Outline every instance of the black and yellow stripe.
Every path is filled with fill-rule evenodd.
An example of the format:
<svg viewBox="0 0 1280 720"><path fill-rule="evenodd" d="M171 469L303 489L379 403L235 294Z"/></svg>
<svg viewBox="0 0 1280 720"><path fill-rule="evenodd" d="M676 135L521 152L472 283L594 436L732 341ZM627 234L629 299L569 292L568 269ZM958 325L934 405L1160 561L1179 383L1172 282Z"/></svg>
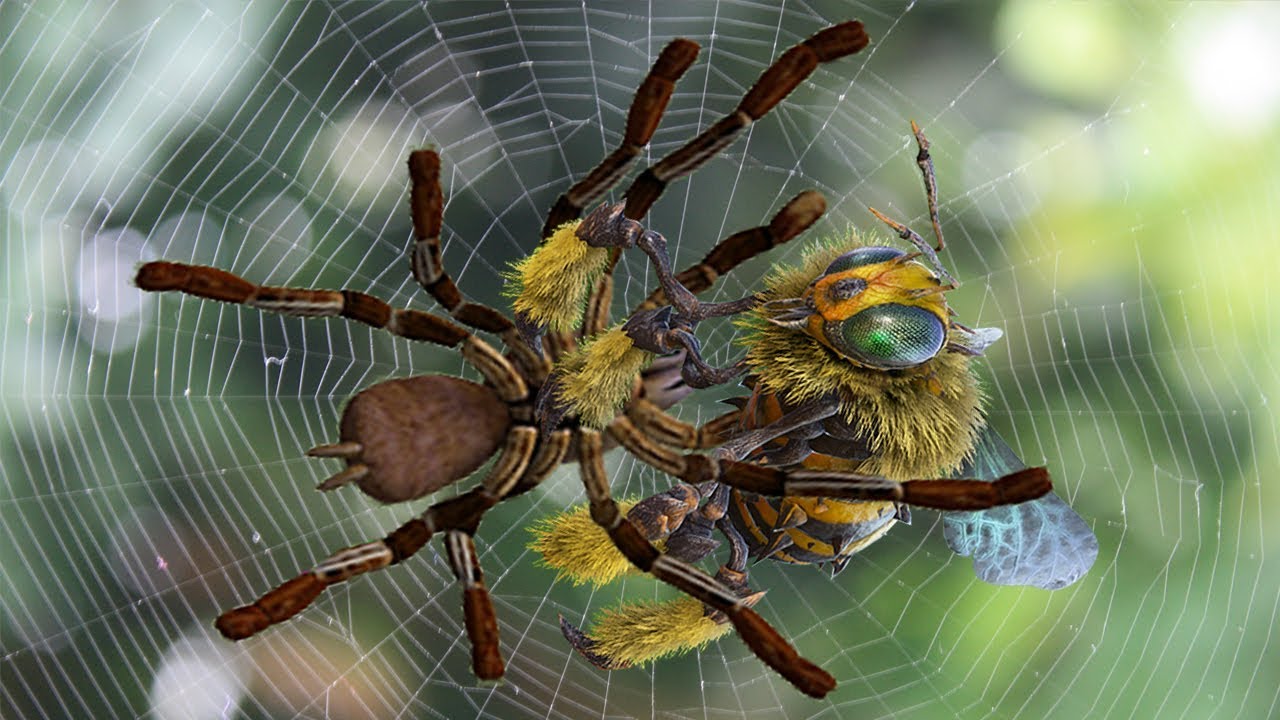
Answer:
<svg viewBox="0 0 1280 720"><path fill-rule="evenodd" d="M772 544L780 548L766 555L771 559L795 564L819 564L824 562L844 560L878 539L891 528L897 515L896 504L888 501L866 502L852 502L818 498L772 498L744 492L733 491L729 511L731 520L746 540L751 556L763 557ZM783 503L795 503L805 513L806 521L794 527L778 529ZM785 533L790 542L776 540L776 533Z"/></svg>

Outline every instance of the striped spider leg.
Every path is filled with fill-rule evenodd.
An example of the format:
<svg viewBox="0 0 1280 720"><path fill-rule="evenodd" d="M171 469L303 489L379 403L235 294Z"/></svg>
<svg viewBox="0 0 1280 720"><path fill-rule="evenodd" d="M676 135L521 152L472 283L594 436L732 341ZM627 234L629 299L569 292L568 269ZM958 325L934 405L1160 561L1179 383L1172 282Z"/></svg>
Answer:
<svg viewBox="0 0 1280 720"><path fill-rule="evenodd" d="M431 150L410 155L411 205L416 238L412 258L413 277L460 323L502 336L516 363L460 324L420 310L394 308L376 297L353 290L320 290L261 286L217 268L160 261L142 265L134 282L145 291L171 291L297 317L340 317L355 320L404 338L454 348L485 378L485 387L447 376L429 375L385 381L358 394L344 411L341 441L312 448L308 455L344 459L348 466L319 485L322 491L353 484L382 502L402 502L427 495L468 475L498 449L501 455L478 486L454 498L438 502L382 539L342 550L249 604L224 612L215 624L225 637L239 641L302 612L327 586L401 562L416 553L434 534L444 532L451 569L463 587L465 623L472 641L473 669L480 678L500 678L504 667L497 642L496 619L471 540L484 513L514 490L524 491L537 485L561 463L569 447L570 432L564 429L542 434L530 423L532 392L548 370L545 357L526 346L504 314L482 305L465 301L440 262L439 238L444 201L439 188L439 157ZM457 431L438 421L444 414L468 413L471 427Z"/></svg>
<svg viewBox="0 0 1280 720"><path fill-rule="evenodd" d="M619 181L652 138L679 79L690 67L700 51L700 46L690 39L677 38L664 47L634 95L628 114L622 144L602 160L581 180L560 196L547 215L542 232L542 238L549 237L553 230L564 223L579 218L583 210L598 199Z"/></svg>
<svg viewBox="0 0 1280 720"><path fill-rule="evenodd" d="M869 39L861 22L849 21L826 28L787 50L766 69L733 111L690 141L645 170L626 191L624 215L631 220L641 220L657 200L667 185L692 173L737 139L751 124L765 115L787 96L821 64L833 61L858 52L867 46Z"/></svg>

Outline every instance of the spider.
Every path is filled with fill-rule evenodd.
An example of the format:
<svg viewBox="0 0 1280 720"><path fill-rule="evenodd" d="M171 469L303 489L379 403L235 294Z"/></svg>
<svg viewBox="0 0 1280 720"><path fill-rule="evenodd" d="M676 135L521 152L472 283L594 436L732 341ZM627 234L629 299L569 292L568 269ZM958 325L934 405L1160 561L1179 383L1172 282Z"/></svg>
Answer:
<svg viewBox="0 0 1280 720"><path fill-rule="evenodd" d="M990 483L949 480L894 481L850 472L790 472L739 461L732 452L694 453L720 445L734 419L721 419L696 429L664 413L688 388L723 383L739 374L737 368L712 368L701 359L691 328L695 319L738 313L759 303L754 296L735 303L691 303L689 298L750 257L793 239L826 210L820 194L804 193L786 205L768 224L724 238L697 266L674 276L657 235L634 230L666 186L706 163L795 89L817 66L858 52L870 42L861 22L849 21L826 28L789 49L768 67L731 113L641 173L626 190L624 207L604 206L579 223L582 213L620 180L649 142L678 80L697 58L698 44L678 38L664 48L634 95L621 145L555 202L542 229L543 244L521 271L515 318L465 298L442 264L440 236L444 201L439 181L440 159L433 150L417 150L408 157L414 237L410 266L415 280L449 316L395 307L361 291L266 287L216 268L161 261L141 265L134 282L144 291L171 291L293 316L348 318L414 341L454 348L484 379L483 384L439 374L387 380L355 394L343 411L337 441L308 450L313 457L342 459L347 466L318 486L329 491L351 484L382 503L415 500L467 478L497 452L497 458L475 488L434 504L381 539L344 549L257 599L220 615L214 625L227 639L241 640L295 616L331 585L404 561L441 533L451 570L462 587L464 619L472 650L472 670L481 679L498 679L504 673L497 620L472 540L485 513L496 504L533 489L563 462L578 462L593 519L626 560L725 616L757 656L806 694L822 698L836 686L833 676L803 657L754 610L738 589L654 547L635 521L628 521L612 498L602 458L608 440L693 486L712 482L770 496L821 496L835 499L888 500L951 509L974 509L1029 500L1048 492L1052 484L1043 468L1017 471ZM629 240L643 247L657 266L664 286L631 318L655 353L682 350L683 360L662 359L632 372L613 367L612 377L625 376L626 396L652 407L652 420L639 426L620 413L606 423L577 411L564 393L579 342L592 349L586 363L601 362L609 310L612 268ZM786 417L751 436L782 436L793 418ZM502 351L474 331L498 337ZM586 272L574 258L594 257Z"/></svg>

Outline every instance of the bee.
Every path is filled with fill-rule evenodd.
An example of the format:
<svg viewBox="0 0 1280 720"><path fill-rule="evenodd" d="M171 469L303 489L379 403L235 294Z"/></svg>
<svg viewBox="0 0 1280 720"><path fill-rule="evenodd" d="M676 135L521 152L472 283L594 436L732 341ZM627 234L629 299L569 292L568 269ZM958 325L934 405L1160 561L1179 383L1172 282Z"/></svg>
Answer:
<svg viewBox="0 0 1280 720"><path fill-rule="evenodd" d="M597 557L649 573L688 595L697 612L734 627L760 659L809 696L823 697L835 687L834 677L799 653L754 610L743 577L724 572L711 576L688 561L697 527L722 520L731 489L760 498L812 498L976 510L1022 503L1048 494L1052 483L1044 468L1016 469L984 482L936 478L928 472L898 479L846 469L796 470L747 457L772 443L790 443L801 429L847 413L835 385L805 384L818 393L796 397L770 389L770 375L759 373L763 398L775 396L788 404L777 419L741 412L699 428L687 425L664 412L689 392L740 378L742 366L714 367L703 359L695 331L702 319L771 313L763 321L780 331L794 324L800 308L756 294L726 303L703 303L694 297L743 261L800 235L824 213L826 203L817 192L800 193L767 223L725 238L702 262L680 273L673 273L661 234L639 223L664 190L708 161L780 102L821 64L836 62L865 48L869 39L860 21L827 27L781 54L725 117L639 174L625 192L625 203L589 209L624 176L652 138L676 83L698 56L698 43L678 38L665 47L635 93L620 146L556 200L545 221L539 246L511 270L512 314L467 300L442 263L441 157L432 149L415 150L408 158L413 239L408 266L415 281L437 303L442 314L398 307L362 291L264 286L217 268L157 260L140 266L134 283L145 292L172 292L298 317L344 318L414 341L456 349L482 382L435 374L391 379L366 388L349 400L340 420L337 440L309 449L309 455L345 463L318 488L334 492L352 485L380 502L403 503L449 488L487 466L482 479L468 490L435 502L382 538L341 550L252 601L223 612L213 624L228 640L241 641L299 614L332 585L406 561L439 534L451 569L462 589L464 618L476 677L495 680L505 674L496 616L473 541L489 508L533 490L563 462L577 462L589 502L581 514L598 532L592 537ZM603 462L603 451L616 445L681 481L664 495L623 510L612 497ZM610 327L611 272L629 247L642 248L657 271L662 286L622 322ZM917 306L938 309L942 293L903 255L884 266L921 284ZM945 347L975 349L979 335L963 333L943 315ZM666 538L666 554L650 540Z"/></svg>
<svg viewBox="0 0 1280 720"><path fill-rule="evenodd" d="M914 253L856 235L813 247L798 266L775 272L754 304L738 321L747 395L728 400L735 410L710 423L721 449L762 467L794 473L835 471L866 474L903 482L936 475L991 481L1027 468L985 420L984 400L972 362L1003 334L996 328L971 329L956 321L944 295L958 285L936 256L944 247L937 207L936 182L927 137L912 123L936 244L931 246L912 230L871 208L872 213L913 245ZM777 497L713 481L695 485L679 485L630 505L628 519L669 554L693 564L711 555L725 539L730 552L715 576L753 605L763 594L748 585L748 560L829 566L833 577L845 568L851 557L885 535L896 522L910 522L909 505L899 500L841 500L819 495ZM956 554L973 557L977 576L988 583L1057 589L1074 583L1094 564L1099 546L1090 526L1054 493L1033 500L976 511L944 512L945 539ZM621 669L706 645L731 629L724 614L686 598L662 603L633 603L601 612L590 634L560 617L561 630L572 647L599 668ZM573 509L537 524L532 545L545 564L576 583L606 584L631 569L583 509ZM665 414L639 397L624 412L638 427L671 425ZM568 402L587 402L595 396L571 397Z"/></svg>

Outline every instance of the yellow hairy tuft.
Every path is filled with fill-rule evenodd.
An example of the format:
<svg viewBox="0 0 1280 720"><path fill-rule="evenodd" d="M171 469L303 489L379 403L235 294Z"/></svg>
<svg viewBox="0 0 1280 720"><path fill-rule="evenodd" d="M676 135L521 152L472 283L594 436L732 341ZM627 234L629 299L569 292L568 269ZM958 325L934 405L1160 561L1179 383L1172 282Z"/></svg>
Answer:
<svg viewBox="0 0 1280 720"><path fill-rule="evenodd" d="M570 579L574 585L589 583L597 586L607 584L623 574L640 572L617 549L605 531L591 519L588 506L584 504L540 521L530 528L535 537L528 547L542 555L541 565L557 570L557 579ZM618 501L620 510L624 515L636 503L636 499Z"/></svg>
<svg viewBox="0 0 1280 720"><path fill-rule="evenodd" d="M967 356L945 350L932 360L917 367L895 372L855 366L803 333L770 324L763 310L756 310L735 321L745 331L742 339L751 373L757 376L763 389L780 394L788 403L801 403L834 392L841 398L843 416L867 440L873 455L858 470L898 480L933 477L955 470L972 454L979 433L984 425L984 397ZM796 297L839 255L867 243L853 233L848 238L822 243L809 251L798 266L782 268L766 280L766 300Z"/></svg>
<svg viewBox="0 0 1280 720"><path fill-rule="evenodd" d="M612 420L631 397L635 378L655 359L655 354L635 347L619 324L593 337L573 352L561 359L556 368L561 380L560 400L577 411L581 423L589 427L603 428Z"/></svg>
<svg viewBox="0 0 1280 720"><path fill-rule="evenodd" d="M513 264L512 269L506 276L509 282L504 294L513 299L514 309L553 332L571 332L579 326L595 279L608 267L609 249L591 247L575 235L580 221L575 220L559 226L547 240L532 253Z"/></svg>
<svg viewBox="0 0 1280 720"><path fill-rule="evenodd" d="M665 602L626 604L602 611L598 614L590 636L596 644L593 650L616 661L630 665L641 665L697 648L701 648L731 631L732 627L729 623L719 624L705 615L702 603L686 596Z"/></svg>

